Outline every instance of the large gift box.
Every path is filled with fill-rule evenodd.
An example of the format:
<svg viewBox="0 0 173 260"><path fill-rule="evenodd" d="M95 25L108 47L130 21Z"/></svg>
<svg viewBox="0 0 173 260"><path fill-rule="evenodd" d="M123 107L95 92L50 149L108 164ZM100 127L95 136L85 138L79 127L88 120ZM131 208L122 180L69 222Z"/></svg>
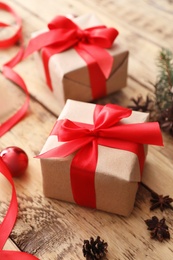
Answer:
<svg viewBox="0 0 173 260"><path fill-rule="evenodd" d="M162 145L162 139L158 123L152 122L143 123L147 121L148 114L140 112L133 112L129 109L114 105L109 104L104 106L71 100L68 100L53 128L41 152L38 156L40 158L43 178L43 187L45 196L65 201L76 203L80 205L98 209L126 216L130 214L134 206L135 198L141 178L147 151L147 144L151 144Z"/></svg>
<svg viewBox="0 0 173 260"><path fill-rule="evenodd" d="M82 101L90 101L107 95L113 92L117 91L126 86L128 59L128 51L126 46L124 46L121 40L121 36L116 39L118 32L115 28L108 28L102 24L94 15L89 14L71 19L59 16L48 25L49 29L44 36L45 30L33 33L34 45L39 47L42 45L41 51L35 53L36 60L40 69L41 73L55 96L60 107L63 107L67 99L72 99Z"/></svg>

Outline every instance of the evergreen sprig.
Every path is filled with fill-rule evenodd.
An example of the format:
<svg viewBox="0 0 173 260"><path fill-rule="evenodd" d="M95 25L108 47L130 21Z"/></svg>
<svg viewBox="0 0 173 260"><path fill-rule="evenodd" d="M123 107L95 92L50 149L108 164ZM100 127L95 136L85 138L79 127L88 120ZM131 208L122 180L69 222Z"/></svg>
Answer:
<svg viewBox="0 0 173 260"><path fill-rule="evenodd" d="M173 54L170 50L166 49L162 49L157 60L157 66L159 70L158 77L157 81L155 85L155 98L156 110L158 110L158 113L162 112L166 109L169 109L173 104Z"/></svg>
<svg viewBox="0 0 173 260"><path fill-rule="evenodd" d="M146 99L141 96L136 99L134 98L130 99L133 101L133 105L128 107L134 110L139 111L145 112L149 112L150 116L150 118L149 116L150 121L158 121L162 130L172 135L173 137L173 52L167 49L162 49L159 54L157 60L158 73L157 77L156 82L154 85L154 99L152 99L148 96L147 95Z"/></svg>

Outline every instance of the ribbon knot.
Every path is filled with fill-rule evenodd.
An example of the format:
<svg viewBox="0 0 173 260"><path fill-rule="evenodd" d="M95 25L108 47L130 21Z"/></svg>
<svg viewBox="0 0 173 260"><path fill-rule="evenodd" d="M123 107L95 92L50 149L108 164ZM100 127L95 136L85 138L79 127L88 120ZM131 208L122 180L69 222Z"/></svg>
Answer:
<svg viewBox="0 0 173 260"><path fill-rule="evenodd" d="M90 129L89 131L89 135L93 137L98 138L99 136L99 131L96 129Z"/></svg>
<svg viewBox="0 0 173 260"><path fill-rule="evenodd" d="M90 33L89 32L85 30L81 30L79 27L77 30L77 36L78 40L82 42L88 44L86 43L90 43L89 42Z"/></svg>

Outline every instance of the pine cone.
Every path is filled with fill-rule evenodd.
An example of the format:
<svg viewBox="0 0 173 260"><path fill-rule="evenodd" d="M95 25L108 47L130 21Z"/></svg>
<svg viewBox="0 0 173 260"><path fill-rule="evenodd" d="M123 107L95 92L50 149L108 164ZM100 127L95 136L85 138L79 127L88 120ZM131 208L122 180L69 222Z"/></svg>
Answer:
<svg viewBox="0 0 173 260"><path fill-rule="evenodd" d="M94 241L93 237L90 238L90 240L84 240L83 251L84 258L85 256L87 260L91 260L104 259L102 258L106 255L107 251L108 244L103 240L102 241L98 235L97 237Z"/></svg>
<svg viewBox="0 0 173 260"><path fill-rule="evenodd" d="M165 109L161 114L158 119L158 121L162 130L169 133L173 136L173 106L168 109Z"/></svg>

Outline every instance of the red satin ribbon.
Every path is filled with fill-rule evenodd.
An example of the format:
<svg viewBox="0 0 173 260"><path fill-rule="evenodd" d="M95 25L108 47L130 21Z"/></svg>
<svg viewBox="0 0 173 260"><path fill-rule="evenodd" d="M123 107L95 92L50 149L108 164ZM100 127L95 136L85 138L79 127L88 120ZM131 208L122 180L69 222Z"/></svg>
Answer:
<svg viewBox="0 0 173 260"><path fill-rule="evenodd" d="M22 40L22 23L21 19L17 14L11 7L6 4L2 2L0 2L0 9L4 10L12 14L15 20L15 22L18 27L18 28L12 37L8 38L9 39L1 40L0 43L0 48L6 48L11 46L15 44L17 41ZM11 25L1 22L0 23L0 27L8 27L8 26L10 27Z"/></svg>
<svg viewBox="0 0 173 260"><path fill-rule="evenodd" d="M42 154L37 156L39 158L47 158L64 157L76 152L71 164L70 173L72 190L74 199L79 205L91 207L95 208L96 206L95 186L94 182L95 176L95 169L97 164L98 150L98 145L101 145L118 149L126 150L134 153L138 156L141 174L143 169L145 159L145 155L143 146L144 144L163 145L162 137L158 122L152 122L133 124L125 124L121 123L121 119L131 116L132 110L109 104L104 106L96 105L94 113L94 124L92 125L77 122L73 122L67 119L63 120L58 120L50 135L57 135L58 141L63 142L61 145Z"/></svg>
<svg viewBox="0 0 173 260"><path fill-rule="evenodd" d="M14 183L9 170L0 156L0 173L8 180L11 185L12 189L12 195L10 204L6 214L0 226L0 259L5 260L14 260L18 259L27 260L40 260L37 258L29 254L24 252L16 251L2 250L12 230L16 220L17 216L17 200L15 188ZM29 94L26 86L24 82L20 76L15 72L11 69L22 59L24 50L22 46L20 50L15 57L5 64L3 65L3 69L2 71L5 76L23 89L26 94L26 99L24 104L16 113L0 126L0 137L13 127L16 123L20 121L23 116L25 115L28 108L29 102ZM13 45L18 41L22 42L22 24L21 19L10 6L0 1L0 9L4 10L10 13L14 16L16 24L18 25L18 28L12 37L0 41L0 48L7 48ZM0 21L0 27L6 27L11 26Z"/></svg>
<svg viewBox="0 0 173 260"><path fill-rule="evenodd" d="M52 91L52 85L49 72L48 63L50 56L57 53L62 52L70 48L74 48L78 53L85 61L88 67L90 79L92 95L94 99L98 98L106 94L106 80L109 76L112 68L113 60L112 56L104 48L110 48L118 34L117 30L113 28L108 28L104 26L99 26L93 27L83 30L79 28L76 24L69 19L63 16L57 16L53 21L48 24L49 31L41 34L35 37L30 41L27 49L25 53L25 58L34 51L42 49L42 55L45 71L48 86L49 86Z"/></svg>
<svg viewBox="0 0 173 260"><path fill-rule="evenodd" d="M27 111L29 104L29 94L26 86L22 78L12 69L17 63L21 61L24 53L24 49L22 46L19 51L15 57L10 60L10 61L3 65L2 72L6 78L10 79L12 81L16 84L22 89L23 89L26 95L26 98L24 103L20 109L6 121L0 125L0 137L2 136L16 124L24 117ZM0 2L0 9L2 9L10 13L14 16L16 24L17 24L18 28L12 37L0 41L0 48L7 48L13 45L18 41L22 42L22 24L21 19L10 6L2 2ZM5 27L10 26L10 25L0 22L0 27Z"/></svg>
<svg viewBox="0 0 173 260"><path fill-rule="evenodd" d="M1 157L0 158L0 173L8 180L11 185L12 189L12 192L11 201L5 217L4 217L3 221L0 225L0 259L5 260L14 260L18 259L27 260L38 260L38 258L29 254L24 252L16 251L3 250L3 248L12 230L16 220L17 214L17 200L15 188L14 183L9 170L3 161Z"/></svg>

